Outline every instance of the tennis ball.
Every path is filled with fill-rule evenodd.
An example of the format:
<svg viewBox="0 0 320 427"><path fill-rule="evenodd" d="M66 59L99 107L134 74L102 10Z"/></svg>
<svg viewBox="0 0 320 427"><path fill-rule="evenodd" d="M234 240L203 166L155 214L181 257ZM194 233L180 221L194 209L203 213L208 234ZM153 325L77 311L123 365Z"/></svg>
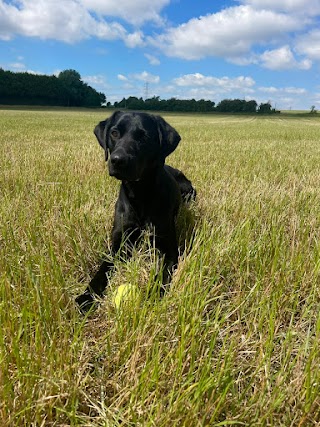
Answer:
<svg viewBox="0 0 320 427"><path fill-rule="evenodd" d="M112 298L113 304L114 304L116 308L121 308L120 307L123 303L127 303L136 299L138 295L138 290L136 286L129 284L123 284L125 285L120 285L115 291L113 294Z"/></svg>

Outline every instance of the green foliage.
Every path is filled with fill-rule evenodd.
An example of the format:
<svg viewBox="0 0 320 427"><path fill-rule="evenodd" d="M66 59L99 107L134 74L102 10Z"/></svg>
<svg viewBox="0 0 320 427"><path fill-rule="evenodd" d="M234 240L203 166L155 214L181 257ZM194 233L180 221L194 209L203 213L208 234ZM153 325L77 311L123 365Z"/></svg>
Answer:
<svg viewBox="0 0 320 427"><path fill-rule="evenodd" d="M270 114L272 110L271 104L269 102L267 103L262 103L260 104L258 112L262 114Z"/></svg>
<svg viewBox="0 0 320 427"><path fill-rule="evenodd" d="M119 102L114 102L114 108L118 108L136 110L159 111L165 111L188 112L210 112L214 111L214 107L215 103L211 101L207 101L202 99L197 101L193 99L189 100L182 100L173 98L166 100L162 100L159 96L144 100L142 98L138 98L134 97L124 98Z"/></svg>
<svg viewBox="0 0 320 427"><path fill-rule="evenodd" d="M216 110L216 111L226 113L256 113L257 109L257 103L255 100L245 101L247 100L233 99L224 99L217 105Z"/></svg>
<svg viewBox="0 0 320 427"><path fill-rule="evenodd" d="M130 96L129 98L124 98L119 102L115 102L113 107L119 109L155 111L187 112L201 112L238 113L245 113L250 114L255 113L270 114L278 112L273 109L272 108L270 103L260 104L259 109L256 100L249 100L249 101L238 99L225 99L219 102L216 107L214 102L202 99L198 101L194 99L184 100L173 98L165 100L157 96L144 100L141 98Z"/></svg>
<svg viewBox="0 0 320 427"><path fill-rule="evenodd" d="M22 73L14 73L10 71L5 71L0 68L0 104L21 105L38 105L61 106L74 106L97 107L106 101L105 95L98 92L83 82L79 73L74 70L66 70L60 73L58 77L32 74L26 72Z"/></svg>

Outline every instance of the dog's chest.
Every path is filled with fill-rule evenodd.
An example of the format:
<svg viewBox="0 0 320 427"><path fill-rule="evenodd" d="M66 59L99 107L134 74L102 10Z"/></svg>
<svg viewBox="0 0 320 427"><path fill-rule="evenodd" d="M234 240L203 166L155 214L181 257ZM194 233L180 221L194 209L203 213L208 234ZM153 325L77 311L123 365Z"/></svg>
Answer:
<svg viewBox="0 0 320 427"><path fill-rule="evenodd" d="M153 225L153 226L168 222L168 218L173 215L175 204L178 204L180 192L177 196L174 191L176 187L171 185L171 180L166 180L167 176L163 174L156 175L155 174L150 177L150 179L137 182L123 183L120 193L120 199L125 200L125 204L130 212L129 216L135 218L134 222L142 228L149 225Z"/></svg>
<svg viewBox="0 0 320 427"><path fill-rule="evenodd" d="M129 203L130 203L131 208L134 213L138 223L142 227L150 226L155 225L159 216L163 218L168 214L163 210L163 206L153 197L142 200L136 199L130 199Z"/></svg>

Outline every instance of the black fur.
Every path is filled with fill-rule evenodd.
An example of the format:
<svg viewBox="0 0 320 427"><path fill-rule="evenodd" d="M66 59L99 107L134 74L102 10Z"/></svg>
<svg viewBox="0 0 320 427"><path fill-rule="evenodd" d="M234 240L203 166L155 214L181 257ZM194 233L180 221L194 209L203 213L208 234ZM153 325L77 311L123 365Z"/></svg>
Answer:
<svg viewBox="0 0 320 427"><path fill-rule="evenodd" d="M111 117L97 125L94 132L105 153L105 158L108 162L109 174L122 181L118 199L116 203L113 229L112 234L112 256L118 253L125 238L127 255L138 239L143 228L150 224L154 227L156 247L164 254L164 266L161 293L170 281L172 273L178 261L178 250L175 226L175 219L182 199L187 201L195 198L196 192L191 183L182 172L165 164L165 159L177 146L180 140L179 133L161 117L139 112L124 112L116 111ZM109 275L112 271L114 266L112 261L103 261L84 293L76 299L82 311L87 311L94 303L94 295L102 296L108 282Z"/></svg>

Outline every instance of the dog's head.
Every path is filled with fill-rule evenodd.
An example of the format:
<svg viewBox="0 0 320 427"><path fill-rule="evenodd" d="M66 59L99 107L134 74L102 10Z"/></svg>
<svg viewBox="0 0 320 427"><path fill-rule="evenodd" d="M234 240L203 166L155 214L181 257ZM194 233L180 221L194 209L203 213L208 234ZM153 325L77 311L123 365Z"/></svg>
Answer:
<svg viewBox="0 0 320 427"><path fill-rule="evenodd" d="M142 178L145 173L160 165L163 165L166 157L175 150L180 140L180 136L177 131L166 122L163 118L149 114L140 112L125 112L117 111L109 118L99 123L95 128L94 132L100 144L105 151L105 159L108 160L108 152L110 156L108 163L110 176L114 176L118 179L128 181L136 181Z"/></svg>

